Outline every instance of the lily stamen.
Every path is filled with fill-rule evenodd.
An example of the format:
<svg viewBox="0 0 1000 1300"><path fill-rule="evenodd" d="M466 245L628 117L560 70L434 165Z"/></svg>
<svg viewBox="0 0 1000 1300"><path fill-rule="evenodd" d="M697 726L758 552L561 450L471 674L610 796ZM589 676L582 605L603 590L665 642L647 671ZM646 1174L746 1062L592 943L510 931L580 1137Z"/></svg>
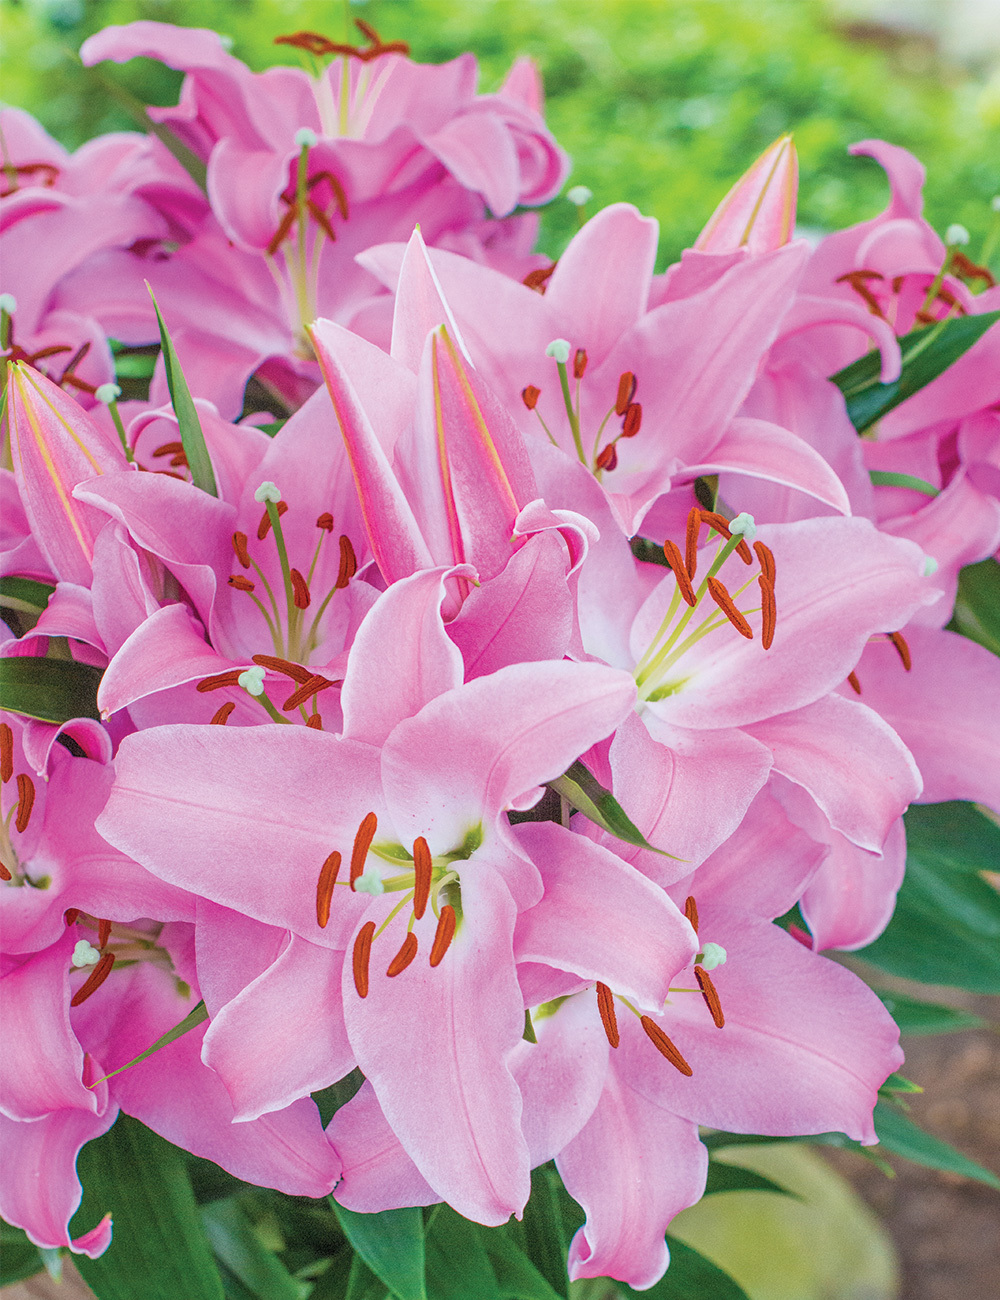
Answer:
<svg viewBox="0 0 1000 1300"><path fill-rule="evenodd" d="M679 1072L688 1077L693 1076L693 1070L672 1041L666 1034L649 1016L644 1015L640 1017L641 1025L647 1036L656 1048Z"/></svg>
<svg viewBox="0 0 1000 1300"><path fill-rule="evenodd" d="M596 987L599 1012L605 1032L611 1047L616 1049L619 1045L620 1037L615 1009L613 993L607 985L598 980Z"/></svg>
<svg viewBox="0 0 1000 1300"><path fill-rule="evenodd" d="M365 864L378 824L376 814L372 811L365 815L356 834L352 851L350 870L350 884L353 891L357 879L363 874Z"/></svg>
<svg viewBox="0 0 1000 1300"><path fill-rule="evenodd" d="M449 904L444 904L441 909L429 959L430 967L436 967L442 961L453 939L457 922L455 909Z"/></svg>
<svg viewBox="0 0 1000 1300"><path fill-rule="evenodd" d="M387 977L394 977L400 974L416 957L418 945L417 937L412 931L408 931L400 948L387 969Z"/></svg>
<svg viewBox="0 0 1000 1300"><path fill-rule="evenodd" d="M353 975L356 989L360 998L367 997L369 986L369 964L372 941L374 936L376 927L374 921L367 921L360 929L354 943L352 957Z"/></svg>
<svg viewBox="0 0 1000 1300"><path fill-rule="evenodd" d="M17 777L18 799L15 826L18 832L22 833L27 829L35 799L35 787L30 777L25 773L19 773Z"/></svg>
<svg viewBox="0 0 1000 1300"><path fill-rule="evenodd" d="M316 904L317 924L324 929L328 924L331 910L333 894L341 864L342 857L340 852L335 850L326 859L321 870L317 885Z"/></svg>
<svg viewBox="0 0 1000 1300"><path fill-rule="evenodd" d="M75 992L70 1001L70 1007L77 1007L89 998L103 983L107 978L116 960L115 954L108 952L102 956L83 985Z"/></svg>
<svg viewBox="0 0 1000 1300"><path fill-rule="evenodd" d="M693 970L702 995L717 1028L724 1027L725 1019L717 991L710 976L702 965L696 965Z"/></svg>
<svg viewBox="0 0 1000 1300"><path fill-rule="evenodd" d="M430 894L433 870L433 862L427 842L424 837L417 837L413 847L414 875L414 916L419 920L424 914Z"/></svg>

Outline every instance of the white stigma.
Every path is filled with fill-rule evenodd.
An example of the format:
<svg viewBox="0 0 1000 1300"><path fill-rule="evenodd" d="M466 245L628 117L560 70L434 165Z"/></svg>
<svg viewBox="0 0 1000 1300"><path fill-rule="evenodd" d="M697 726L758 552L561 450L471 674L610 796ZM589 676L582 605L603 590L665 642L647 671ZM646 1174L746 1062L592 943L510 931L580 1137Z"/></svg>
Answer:
<svg viewBox="0 0 1000 1300"><path fill-rule="evenodd" d="M254 499L259 503L268 502L277 503L281 501L281 495L280 491L274 483L270 481L264 481L256 490L254 494Z"/></svg>
<svg viewBox="0 0 1000 1300"><path fill-rule="evenodd" d="M315 147L318 142L318 138L315 132L307 127L301 127L295 133L294 138L294 142L299 149Z"/></svg>
<svg viewBox="0 0 1000 1300"><path fill-rule="evenodd" d="M81 939L76 944L71 959L71 964L76 968L82 968L95 965L99 962L101 955L99 950L93 946L85 939Z"/></svg>
<svg viewBox="0 0 1000 1300"><path fill-rule="evenodd" d="M728 523L731 533L741 535L746 542L750 543L754 540L757 530L753 516L743 511Z"/></svg>
<svg viewBox="0 0 1000 1300"><path fill-rule="evenodd" d="M727 953L723 946L710 942L703 945L701 965L707 972L727 963Z"/></svg>
<svg viewBox="0 0 1000 1300"><path fill-rule="evenodd" d="M991 209L995 212L1000 212L1000 195L995 195L991 201Z"/></svg>
<svg viewBox="0 0 1000 1300"><path fill-rule="evenodd" d="M593 193L586 185L577 185L572 187L566 192L566 199L576 206L581 207L587 204L593 197Z"/></svg>
<svg viewBox="0 0 1000 1300"><path fill-rule="evenodd" d="M924 577L929 577L936 573L939 567L938 562L931 556L925 556L924 559L922 573Z"/></svg>
<svg viewBox="0 0 1000 1300"><path fill-rule="evenodd" d="M354 883L355 891L365 892L374 896L378 896L384 894L384 885L380 876L374 870L366 870Z"/></svg>
<svg viewBox="0 0 1000 1300"><path fill-rule="evenodd" d="M563 364L567 363L570 353L570 343L564 339L555 339L545 348L545 355L554 359L559 363Z"/></svg>
<svg viewBox="0 0 1000 1300"><path fill-rule="evenodd" d="M17 309L17 300L13 294L7 292L0 294L0 309L9 315L13 315Z"/></svg>
<svg viewBox="0 0 1000 1300"><path fill-rule="evenodd" d="M967 245L970 241L970 234L966 227L959 223L952 223L947 229L945 233L945 243L950 246Z"/></svg>
<svg viewBox="0 0 1000 1300"><path fill-rule="evenodd" d="M109 405L120 397L122 392L120 386L112 382L108 382L97 387L94 395L97 401L105 405Z"/></svg>
<svg viewBox="0 0 1000 1300"><path fill-rule="evenodd" d="M265 671L263 667L256 665L241 672L237 680L239 685L256 698L264 693L264 683Z"/></svg>

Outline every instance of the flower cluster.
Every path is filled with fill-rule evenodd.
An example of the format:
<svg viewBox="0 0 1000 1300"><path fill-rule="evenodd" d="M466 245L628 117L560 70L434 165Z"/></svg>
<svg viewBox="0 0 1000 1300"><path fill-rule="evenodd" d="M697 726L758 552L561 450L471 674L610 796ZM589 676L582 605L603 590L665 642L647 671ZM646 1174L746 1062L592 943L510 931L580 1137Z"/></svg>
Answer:
<svg viewBox="0 0 1000 1300"><path fill-rule="evenodd" d="M820 950L864 947L887 925L905 865L902 813L913 800L973 799L1000 810L996 731L1000 668L990 652L948 630L959 568L1000 546L1000 327L859 435L832 375L877 348L875 372L889 386L936 330L1000 306L953 230L944 244L920 216L921 167L900 148L866 141L893 183L887 212L811 246L793 237L796 157L786 137L755 163L676 265L654 276L657 223L618 203L586 222L554 265L531 253L535 218L508 215L559 190L566 162L543 125L536 73L522 62L496 95L476 95L473 60L421 67L363 23L359 47L300 32L286 38L316 65L252 74L208 32L140 22L89 39L83 61L153 56L187 73L177 107L152 110L159 134L104 136L69 156L22 112L4 110L5 573L13 593L0 738L4 1011L1 1213L38 1243L98 1255L111 1240L108 1220L70 1242L78 1152L124 1113L252 1183L365 1211L443 1202L492 1226L524 1211L533 1167L552 1160L587 1216L570 1249L570 1274L651 1286L667 1267L666 1224L703 1194L708 1160L698 1126L777 1136L838 1132L871 1144L876 1091L902 1061L895 1023L867 985ZM113 348L156 341L147 279L167 325L149 399L117 402ZM355 1071L365 1079L325 1129L312 1096ZM240 417L249 379L289 418Z"/></svg>

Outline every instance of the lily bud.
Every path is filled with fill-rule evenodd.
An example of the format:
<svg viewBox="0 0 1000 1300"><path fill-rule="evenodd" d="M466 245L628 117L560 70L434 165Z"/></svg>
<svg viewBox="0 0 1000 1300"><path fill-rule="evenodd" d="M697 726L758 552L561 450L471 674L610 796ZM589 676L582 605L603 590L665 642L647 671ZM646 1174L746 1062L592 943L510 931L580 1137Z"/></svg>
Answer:
<svg viewBox="0 0 1000 1300"><path fill-rule="evenodd" d="M797 190L797 157L791 135L783 135L764 151L728 193L719 205L695 242L694 247L702 251L716 253L731 252L746 246L751 253L763 253L775 250L788 242L794 228Z"/></svg>

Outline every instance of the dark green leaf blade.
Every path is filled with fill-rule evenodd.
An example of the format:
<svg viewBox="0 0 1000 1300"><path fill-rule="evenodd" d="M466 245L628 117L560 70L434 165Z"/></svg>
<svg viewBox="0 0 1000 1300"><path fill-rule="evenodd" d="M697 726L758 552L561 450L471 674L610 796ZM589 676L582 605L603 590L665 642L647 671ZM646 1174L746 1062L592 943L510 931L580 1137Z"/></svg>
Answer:
<svg viewBox="0 0 1000 1300"><path fill-rule="evenodd" d="M611 792L601 785L581 761L577 760L563 775L547 783L549 787L565 799L574 808L607 832L628 843L677 860L675 856L650 844L629 818Z"/></svg>
<svg viewBox="0 0 1000 1300"><path fill-rule="evenodd" d="M732 1165L722 1161L712 1160L709 1164L705 1195L728 1192L745 1191L760 1191L771 1192L786 1196L794 1195L785 1188L764 1175L738 1165Z"/></svg>
<svg viewBox="0 0 1000 1300"><path fill-rule="evenodd" d="M489 1231L459 1215L447 1205L441 1205L432 1210L427 1226L426 1249L427 1288L428 1300L502 1300L496 1277L482 1239Z"/></svg>
<svg viewBox="0 0 1000 1300"><path fill-rule="evenodd" d="M42 1257L38 1249L21 1229L0 1221L0 1286L4 1287L39 1273L44 1267Z"/></svg>
<svg viewBox="0 0 1000 1300"><path fill-rule="evenodd" d="M995 654L1000 655L1000 564L996 559L988 558L978 563L966 566L960 570L956 602L950 627L982 645Z"/></svg>
<svg viewBox="0 0 1000 1300"><path fill-rule="evenodd" d="M650 1289L639 1292L623 1284L618 1284L623 1295L650 1300L748 1300L747 1295L731 1276L699 1252L668 1234L666 1239L670 1252L670 1264L664 1277Z"/></svg>
<svg viewBox="0 0 1000 1300"><path fill-rule="evenodd" d="M938 324L917 329L899 339L902 356L902 371L898 380L884 385L878 379L882 359L878 351L872 351L830 377L843 393L848 414L858 432L862 433L891 410L938 377L976 343L988 329L1000 319L1000 311L946 319Z"/></svg>
<svg viewBox="0 0 1000 1300"><path fill-rule="evenodd" d="M69 659L42 658L31 656L17 656L0 659L0 708L45 722L62 723L78 717L101 720L97 703L97 691L102 675L101 669Z"/></svg>
<svg viewBox="0 0 1000 1300"><path fill-rule="evenodd" d="M513 1221L510 1230L536 1268L554 1290L562 1297L567 1296L567 1253L570 1236L567 1232L560 1206L560 1196L567 1196L555 1168L551 1166L541 1166L531 1172L531 1193L520 1222Z"/></svg>
<svg viewBox="0 0 1000 1300"><path fill-rule="evenodd" d="M48 601L55 589L52 585L16 575L0 576L0 607L12 608L24 613L41 613L46 609Z"/></svg>
<svg viewBox="0 0 1000 1300"><path fill-rule="evenodd" d="M204 1206L201 1211L201 1220L207 1236L216 1255L239 1280L246 1292L260 1300L302 1300L302 1290L273 1252L264 1245L250 1220L235 1200L229 1199Z"/></svg>
<svg viewBox="0 0 1000 1300"><path fill-rule="evenodd" d="M968 1028L982 1027L986 1022L974 1014L933 1003L923 1001L901 994L882 992L879 996L899 1027L902 1035L919 1035L952 1032Z"/></svg>
<svg viewBox="0 0 1000 1300"><path fill-rule="evenodd" d="M223 1300L222 1284L200 1222L183 1152L123 1113L105 1136L84 1146L77 1163L85 1194L71 1230L75 1236L92 1228L106 1211L113 1214L114 1234L110 1248L97 1260L76 1256L77 1268L100 1300Z"/></svg>
<svg viewBox="0 0 1000 1300"><path fill-rule="evenodd" d="M425 1283L425 1248L423 1216L418 1208L389 1210L374 1214L364 1214L349 1210L330 1198L336 1216L351 1245L366 1264L399 1300L426 1300Z"/></svg>
<svg viewBox="0 0 1000 1300"><path fill-rule="evenodd" d="M199 417L175 350L152 289L147 283L158 321L167 382L172 404L178 423L181 440L194 485L211 495L218 496L218 490Z"/></svg>
<svg viewBox="0 0 1000 1300"><path fill-rule="evenodd" d="M905 816L908 842L907 869L891 922L881 936L857 955L892 974L931 983L951 985L975 992L1000 993L1000 893L979 876L980 871L1000 868L1000 828L969 803L951 802L934 805L914 805Z"/></svg>
<svg viewBox="0 0 1000 1300"><path fill-rule="evenodd" d="M882 1147L918 1164L976 1179L1000 1191L1000 1179L947 1143L923 1131L896 1105L880 1099L874 1111L875 1129Z"/></svg>
<svg viewBox="0 0 1000 1300"><path fill-rule="evenodd" d="M508 1224L504 1226L481 1230L481 1239L493 1268L500 1294L510 1300L559 1300L563 1293L553 1288L547 1280L515 1242L512 1229Z"/></svg>

